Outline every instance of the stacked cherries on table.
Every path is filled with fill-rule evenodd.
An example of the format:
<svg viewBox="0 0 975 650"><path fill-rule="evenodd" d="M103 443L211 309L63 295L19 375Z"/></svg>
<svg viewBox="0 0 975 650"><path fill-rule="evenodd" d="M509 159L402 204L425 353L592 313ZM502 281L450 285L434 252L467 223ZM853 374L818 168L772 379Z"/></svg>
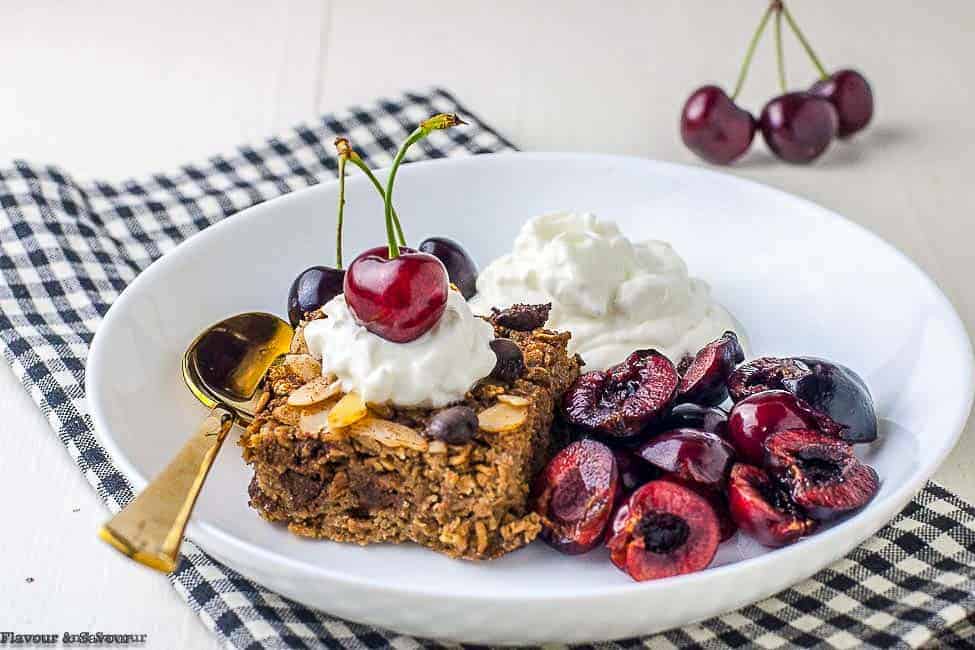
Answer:
<svg viewBox="0 0 975 650"><path fill-rule="evenodd" d="M867 126L873 116L874 102L870 85L864 76L852 69L843 69L829 75L782 1L772 0L748 48L734 91L730 97L719 86L707 85L695 90L685 103L681 117L681 135L686 146L703 159L714 164L727 165L741 157L750 147L756 130L760 130L768 148L779 158L790 163L809 163L821 156L836 137L847 138ZM780 88L783 93L767 102L757 121L751 113L734 103L740 93L757 44L768 22L774 14ZM805 91L787 91L781 36L783 16L804 48L820 75L820 79Z"/></svg>
<svg viewBox="0 0 975 650"><path fill-rule="evenodd" d="M584 553L606 543L612 563L638 581L656 579L700 570L711 564L719 544L741 530L770 548L790 544L816 531L820 523L865 506L879 490L878 474L856 457L852 444L871 442L877 438L877 421L870 392L851 369L822 359L761 357L747 363L735 333L729 332L676 365L654 350L637 350L616 367L582 374L564 396L560 416L577 439L558 453L538 477L532 490L534 508L544 519L543 539L557 550L570 554ZM734 402L729 413L720 407L729 397Z"/></svg>

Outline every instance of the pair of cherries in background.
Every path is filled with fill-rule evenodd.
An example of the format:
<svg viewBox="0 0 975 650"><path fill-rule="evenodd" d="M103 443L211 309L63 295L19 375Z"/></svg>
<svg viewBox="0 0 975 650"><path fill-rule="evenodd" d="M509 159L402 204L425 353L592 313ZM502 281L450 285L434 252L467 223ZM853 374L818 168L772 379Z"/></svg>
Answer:
<svg viewBox="0 0 975 650"><path fill-rule="evenodd" d="M291 324L296 326L306 313L319 308L343 292L347 303L357 321L374 334L395 343L404 343L417 339L436 325L445 310L450 282L467 299L476 293L477 266L459 243L444 237L426 238L416 250L405 245L399 220L392 206L392 192L397 171L408 148L434 131L464 124L456 115L438 114L424 121L404 142L393 161L385 190L343 137L335 142L339 153L339 203L337 227L336 266L313 266L300 273L291 286L288 297L288 313ZM367 175L384 199L387 245L370 249L357 256L345 271L342 264L342 232L344 201L345 165L352 161Z"/></svg>
<svg viewBox="0 0 975 650"><path fill-rule="evenodd" d="M767 146L775 155L786 162L799 164L810 163L823 154L835 138L847 138L865 128L871 120L874 112L874 101L871 86L863 75L853 69L844 69L828 74L782 1L774 0L767 9L746 53L735 88L731 96L718 86L706 85L694 91L684 105L681 117L681 136L685 145L703 159L714 164L727 165L741 157L750 147L756 132L760 130ZM735 101L740 93L757 44L774 15L780 87L783 93L768 101L757 119ZM786 86L781 41L781 24L783 16L820 74L820 78L808 90L788 92Z"/></svg>

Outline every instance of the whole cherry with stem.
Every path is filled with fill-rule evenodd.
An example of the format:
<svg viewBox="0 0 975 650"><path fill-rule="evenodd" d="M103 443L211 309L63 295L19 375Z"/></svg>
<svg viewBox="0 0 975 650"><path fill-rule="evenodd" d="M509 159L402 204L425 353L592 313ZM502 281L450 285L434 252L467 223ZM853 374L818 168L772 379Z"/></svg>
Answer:
<svg viewBox="0 0 975 650"><path fill-rule="evenodd" d="M448 275L443 263L435 256L405 247L401 247L397 239L392 201L394 185L398 170L409 148L435 131L450 128L463 123L455 114L438 114L422 122L403 143L395 156L387 181L384 198L387 245L368 250L361 254L351 263L345 276L344 289L345 298L350 310L358 322L369 331L387 340L398 343L405 343L419 338L436 324L445 310L448 294Z"/></svg>
<svg viewBox="0 0 975 650"><path fill-rule="evenodd" d="M788 92L785 74L785 64L782 43L782 20L785 9L782 0L777 0L769 6L776 12L775 37L778 76L782 94L769 101L762 110L759 123L763 138L771 151L783 161L800 164L812 162L824 153L836 135L838 128L838 118L835 108L828 100L808 92Z"/></svg>
<svg viewBox="0 0 975 650"><path fill-rule="evenodd" d="M734 103L742 89L757 46L776 7L772 2L765 12L750 41L731 97L722 89L715 85L703 86L694 91L685 103L681 116L681 136L685 145L703 159L714 164L727 165L739 158L749 149L756 129L755 119L750 113Z"/></svg>
<svg viewBox="0 0 975 650"><path fill-rule="evenodd" d="M476 282L478 274L477 266L471 257L460 243L445 237L431 237L422 241L417 248L423 252L429 253L440 259L447 269L449 279L467 300L476 293ZM354 149L347 138L337 138L335 144L341 154L363 171L385 202L385 190L379 180ZM394 226L396 230L398 243L404 247L406 243L400 220L394 208L392 212Z"/></svg>
<svg viewBox="0 0 975 650"><path fill-rule="evenodd" d="M857 71L850 69L841 69L829 75L818 57L787 7L783 6L781 12L819 74L821 78L809 88L812 94L825 98L836 108L838 119L838 137L847 138L866 127L872 119L874 110L874 100L871 86L865 77Z"/></svg>

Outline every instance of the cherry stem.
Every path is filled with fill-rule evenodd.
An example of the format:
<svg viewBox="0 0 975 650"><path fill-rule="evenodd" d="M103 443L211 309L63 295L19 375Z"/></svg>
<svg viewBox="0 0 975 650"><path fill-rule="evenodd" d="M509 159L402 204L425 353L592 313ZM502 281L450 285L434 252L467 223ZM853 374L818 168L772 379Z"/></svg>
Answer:
<svg viewBox="0 0 975 650"><path fill-rule="evenodd" d="M336 148L339 154L339 158L345 157L348 162L351 162L361 170L371 182L374 187L377 191L385 204L385 192L383 186L373 172L354 149L349 141L347 137L337 137L334 142ZM399 244L402 246L406 245L405 237L397 213L393 210L394 227L395 227Z"/></svg>
<svg viewBox="0 0 975 650"><path fill-rule="evenodd" d="M741 92L757 46L766 27L772 13L774 9L775 3L772 3L765 12L756 30L753 35L745 54L739 73L731 99L735 100Z"/></svg>
<svg viewBox="0 0 975 650"><path fill-rule="evenodd" d="M425 138L434 131L448 128L466 123L454 114L437 114L423 121L408 137L401 146L394 158L388 177L385 192L385 210L388 246L388 259L396 259L400 254L399 247L394 232L394 225L392 196L396 175L408 149L417 142Z"/></svg>
<svg viewBox="0 0 975 650"><path fill-rule="evenodd" d="M337 230L336 237L336 267L339 271L343 269L343 233L344 217L345 195L345 167L347 159L345 155L340 154L338 160L339 195L338 202Z"/></svg>
<svg viewBox="0 0 975 650"><path fill-rule="evenodd" d="M813 50L810 44L799 28L790 11L782 4L781 9L790 27L819 73L822 80L828 79L829 75L822 63Z"/></svg>
<svg viewBox="0 0 975 650"><path fill-rule="evenodd" d="M782 20L783 6L781 2L775 3L776 9L775 32L775 44L777 64L778 78L781 91L784 95L787 91L787 86L782 38Z"/></svg>

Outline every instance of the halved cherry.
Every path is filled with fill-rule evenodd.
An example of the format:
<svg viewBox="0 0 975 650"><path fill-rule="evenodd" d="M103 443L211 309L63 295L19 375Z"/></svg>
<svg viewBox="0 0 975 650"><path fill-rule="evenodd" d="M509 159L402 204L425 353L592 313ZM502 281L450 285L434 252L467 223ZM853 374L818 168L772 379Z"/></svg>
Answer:
<svg viewBox="0 0 975 650"><path fill-rule="evenodd" d="M720 338L708 344L698 352L682 374L677 397L677 402L689 402L705 406L717 406L728 397L727 380L734 370L736 365L744 360L744 353L735 333L727 330Z"/></svg>
<svg viewBox="0 0 975 650"><path fill-rule="evenodd" d="M664 474L660 479L673 482L692 490L707 501L713 509L718 521L720 537L720 543L729 539L738 531L738 526L731 516L726 495L724 490L710 488L695 482L685 480L674 474Z"/></svg>
<svg viewBox="0 0 975 650"><path fill-rule="evenodd" d="M818 525L792 499L787 486L758 467L739 463L732 468L728 489L728 503L731 516L740 528L765 546L778 547L790 544L814 531Z"/></svg>
<svg viewBox="0 0 975 650"><path fill-rule="evenodd" d="M698 571L708 566L716 554L720 537L718 521L708 501L690 489L669 481L658 480L648 483L634 493L618 510L612 523L612 536L607 544L612 562L635 580L642 581L668 577Z"/></svg>
<svg viewBox="0 0 975 650"><path fill-rule="evenodd" d="M679 380L676 370L668 358L655 350L646 349L633 352L622 362L603 371L593 371L580 375L563 396L562 405L565 418L570 424L606 437L619 440L631 439L641 433L645 427L657 421L666 414L672 402Z"/></svg>
<svg viewBox="0 0 975 650"><path fill-rule="evenodd" d="M735 447L739 460L760 466L764 461L765 452L763 444L766 438L774 432L791 429L816 429L829 435L838 437L843 428L826 414L816 410L790 392L782 390L766 390L749 396L736 403L728 417L727 438Z"/></svg>
<svg viewBox="0 0 975 650"><path fill-rule="evenodd" d="M619 487L618 472L613 452L605 445L595 440L584 439L571 444L556 455L536 479L532 493L533 508L546 521L540 537L552 547L565 554L581 554L595 548L602 540L615 504Z"/></svg>
<svg viewBox="0 0 975 650"><path fill-rule="evenodd" d="M813 430L802 429L777 432L765 440L766 458L766 467L785 481L790 488L792 499L817 520L827 520L845 512L860 508L870 501L879 490L879 478L875 470L858 459L851 445L843 441Z"/></svg>

